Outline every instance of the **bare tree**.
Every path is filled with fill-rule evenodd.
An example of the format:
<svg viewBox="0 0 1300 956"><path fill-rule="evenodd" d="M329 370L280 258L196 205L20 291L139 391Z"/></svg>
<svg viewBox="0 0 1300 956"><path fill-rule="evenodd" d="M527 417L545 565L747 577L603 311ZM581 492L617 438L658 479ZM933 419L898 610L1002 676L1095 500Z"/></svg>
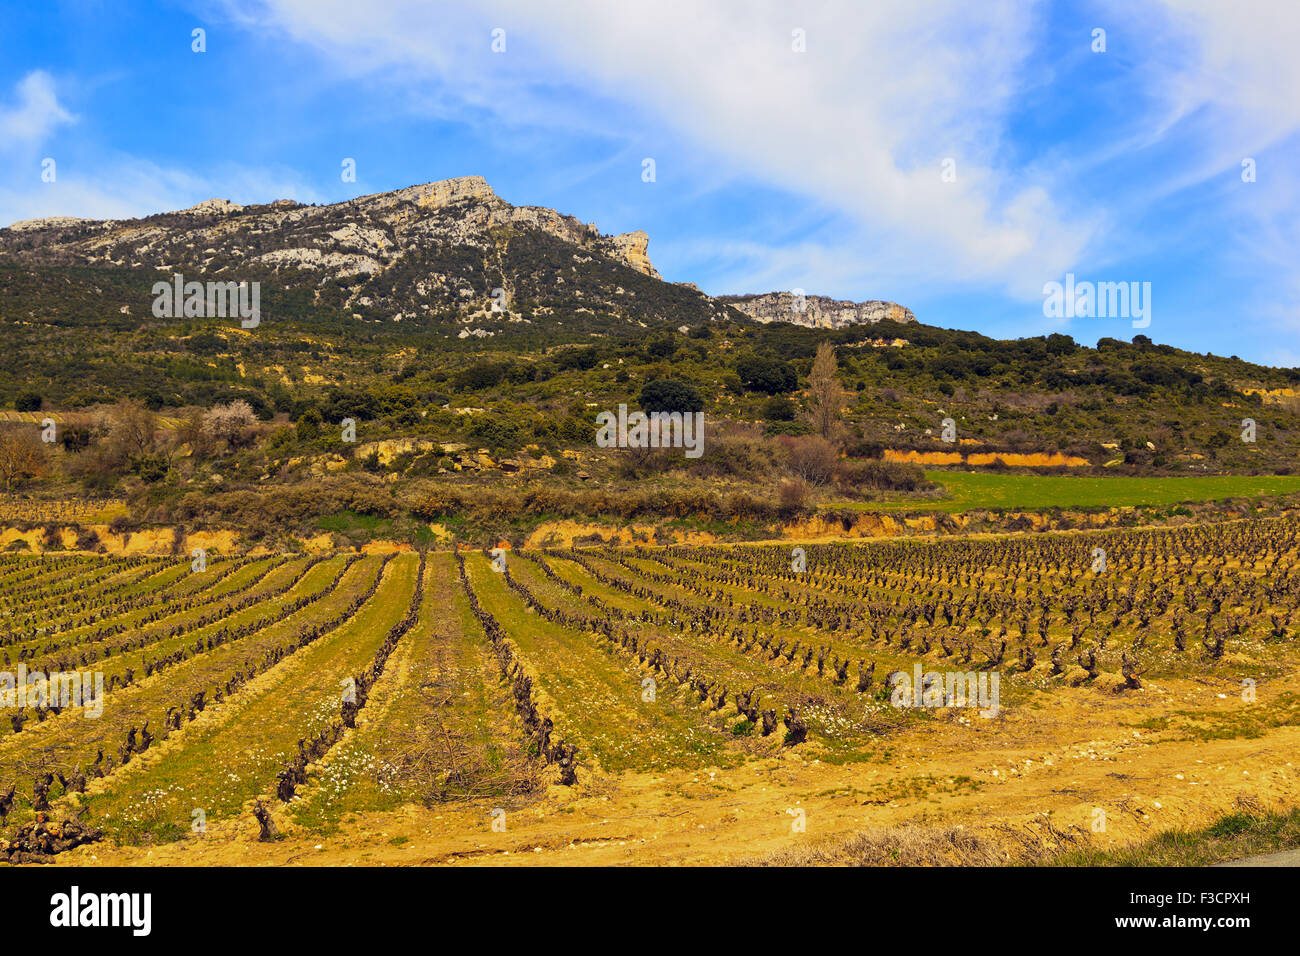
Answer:
<svg viewBox="0 0 1300 956"><path fill-rule="evenodd" d="M837 378L837 364L834 347L825 340L818 347L809 378L809 388L811 396L810 422L823 438L830 439L839 420L843 405L843 391Z"/></svg>
<svg viewBox="0 0 1300 956"><path fill-rule="evenodd" d="M832 444L816 435L805 435L801 436L781 436L779 443L786 453L787 464L792 474L803 481L816 485L825 485L830 482L839 459L838 452Z"/></svg>
<svg viewBox="0 0 1300 956"><path fill-rule="evenodd" d="M30 477L39 477L45 473L47 464L45 450L36 435L26 428L9 428L0 429L0 479L3 479L5 492L9 493L15 481Z"/></svg>
<svg viewBox="0 0 1300 956"><path fill-rule="evenodd" d="M139 457L152 449L157 429L157 416L138 402L127 399L120 402L113 408L110 414L112 423L111 441L118 446L130 457Z"/></svg>

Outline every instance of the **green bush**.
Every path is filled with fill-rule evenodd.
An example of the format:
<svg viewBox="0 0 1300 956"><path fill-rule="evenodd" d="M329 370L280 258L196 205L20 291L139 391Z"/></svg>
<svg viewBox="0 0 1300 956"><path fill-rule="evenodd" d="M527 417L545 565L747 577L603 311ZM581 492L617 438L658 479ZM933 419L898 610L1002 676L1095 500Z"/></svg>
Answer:
<svg viewBox="0 0 1300 956"><path fill-rule="evenodd" d="M639 401L641 409L648 413L659 412L675 412L690 413L703 411L704 403L702 395L694 385L670 379L659 379L647 383L640 392Z"/></svg>
<svg viewBox="0 0 1300 956"><path fill-rule="evenodd" d="M793 403L783 396L773 395L765 401L761 409L761 416L766 420L772 422L790 422L795 420L796 414L796 409Z"/></svg>

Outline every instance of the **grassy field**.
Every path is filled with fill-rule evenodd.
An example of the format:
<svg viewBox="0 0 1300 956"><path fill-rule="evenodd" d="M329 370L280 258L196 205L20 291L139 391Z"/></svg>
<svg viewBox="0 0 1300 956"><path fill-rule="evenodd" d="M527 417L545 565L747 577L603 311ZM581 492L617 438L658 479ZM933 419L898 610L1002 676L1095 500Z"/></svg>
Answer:
<svg viewBox="0 0 1300 956"><path fill-rule="evenodd" d="M1300 492L1300 476L1280 476L1100 477L1050 476L944 471L926 471L927 478L943 486L949 496L935 501L923 502L901 500L860 505L862 510L921 510L959 512L983 508L1098 507L1125 506L1171 506L1186 502L1219 500L1236 497L1251 498Z"/></svg>

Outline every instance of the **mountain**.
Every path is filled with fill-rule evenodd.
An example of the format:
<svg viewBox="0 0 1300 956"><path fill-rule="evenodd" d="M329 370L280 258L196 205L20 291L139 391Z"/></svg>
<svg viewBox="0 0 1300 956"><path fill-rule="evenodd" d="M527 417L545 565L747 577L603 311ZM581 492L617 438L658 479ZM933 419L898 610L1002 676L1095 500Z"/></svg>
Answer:
<svg viewBox="0 0 1300 956"><path fill-rule="evenodd" d="M858 324L873 324L885 320L901 323L916 322L915 316L909 309L892 302L873 300L861 302L843 301L815 295L797 295L792 292L772 292L763 294L720 296L719 301L733 306L754 320L765 323L781 321L811 328L839 329Z"/></svg>
<svg viewBox="0 0 1300 956"><path fill-rule="evenodd" d="M88 268L114 274L113 285L134 286L125 298L104 297L102 288L63 290L66 309L85 319L110 307L116 314L140 314L154 281L181 273L187 281L259 281L270 300L266 317L276 319L276 295L291 289L311 288L311 308L340 319L458 325L457 337L490 337L512 323L576 324L583 331L609 331L618 324L663 322L676 326L733 317L829 329L882 321L915 322L912 311L889 301L850 302L784 292L712 298L690 283L665 283L648 256L649 237L643 230L606 236L594 225L545 207L512 205L499 198L481 176L466 176L315 207L284 199L245 207L225 199L209 199L187 209L130 220L95 220L61 216L17 222L0 231L0 263L32 270ZM58 318L30 310L24 319Z"/></svg>
<svg viewBox="0 0 1300 956"><path fill-rule="evenodd" d="M180 274L188 281L260 281L264 317L416 324L444 328L444 334L487 336L518 324L570 325L580 331L606 331L623 324L692 324L742 315L688 285L664 282L648 256L648 236L641 231L605 236L596 226L544 207L511 205L497 196L483 178L471 175L315 207L284 199L250 207L215 198L184 210L128 220L89 220L63 216L20 222L0 231L0 264L32 272L55 269L95 269L126 295L82 288L71 278L60 299L16 315L9 301L2 317L57 320L61 311L85 319L106 312L137 315L148 312L153 282Z"/></svg>
<svg viewBox="0 0 1300 956"><path fill-rule="evenodd" d="M130 252L137 265L147 252L152 257L211 266L226 252L249 253L240 246L252 243L256 249L248 260L325 272L333 277L377 273L393 267L417 247L432 244L483 244L496 226L523 226L540 230L586 250L608 257L655 279L661 278L647 256L648 236L642 231L604 237L595 226L543 207L514 206L500 199L481 176L469 176L414 186L324 206L307 206L287 199L261 206L242 206L225 199L210 199L187 209L136 220L92 220L63 216L17 222L0 232L4 250L23 260L48 264L61 261L92 265L125 265ZM206 246L197 259L191 253L196 244Z"/></svg>
<svg viewBox="0 0 1300 956"><path fill-rule="evenodd" d="M555 459L574 442L589 442L593 410L635 403L647 382L671 378L697 387L710 415L778 435L806 428L812 358L824 340L836 346L847 432L865 447L952 458L937 429L951 417L965 449L1065 456L1101 466L1199 474L1221 469L1294 469L1300 449L1300 370L1264 368L1237 359L1187 353L1137 335L1131 343L1105 337L1090 349L1061 333L1006 341L922 324L903 306L877 301L857 303L781 292L717 298L660 277L649 258L646 234L603 235L596 227L550 209L507 204L479 177L465 177L315 207L285 200L245 207L222 199L140 219L105 221L53 217L0 229L0 416L77 412L129 397L174 419L240 399L264 420L362 420L369 439L415 439L515 452L528 444L548 448ZM188 282L260 283L260 325L247 328L231 314L156 308L155 284L171 285L178 273ZM276 452L276 462L302 456L292 441ZM758 458L714 466L757 468Z"/></svg>

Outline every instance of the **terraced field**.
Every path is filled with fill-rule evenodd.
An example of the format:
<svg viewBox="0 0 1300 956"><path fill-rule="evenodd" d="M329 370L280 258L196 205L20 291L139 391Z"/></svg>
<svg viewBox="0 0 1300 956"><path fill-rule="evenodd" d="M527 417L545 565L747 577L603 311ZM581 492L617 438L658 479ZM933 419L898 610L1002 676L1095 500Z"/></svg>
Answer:
<svg viewBox="0 0 1300 956"><path fill-rule="evenodd" d="M486 852L482 841L540 832L538 851L645 844L726 797L729 813L711 822L730 833L711 860L803 839L788 823L820 799L844 837L867 805L912 812L900 819L951 819L983 791L1029 773L1021 764L999 779L994 753L1035 740L1050 768L1101 727L1125 753L1136 739L1161 741L1173 749L1273 739L1300 724L1294 615L1300 602L1300 519L1287 517L1163 529L853 544L574 549L504 553L289 554L222 558L195 572L182 558L110 558L81 554L0 555L0 643L9 672L87 675L101 691L92 702L9 695L0 734L0 806L8 834L46 814L101 829L102 841L67 854L69 862L159 853L162 860L239 862L258 853L335 851L338 863L380 851L364 834L397 831L383 851L444 862ZM788 801L793 778L805 789L786 820L773 822L767 791ZM676 860L696 851L677 831ZM1100 787L1087 800L1119 800Z"/></svg>

